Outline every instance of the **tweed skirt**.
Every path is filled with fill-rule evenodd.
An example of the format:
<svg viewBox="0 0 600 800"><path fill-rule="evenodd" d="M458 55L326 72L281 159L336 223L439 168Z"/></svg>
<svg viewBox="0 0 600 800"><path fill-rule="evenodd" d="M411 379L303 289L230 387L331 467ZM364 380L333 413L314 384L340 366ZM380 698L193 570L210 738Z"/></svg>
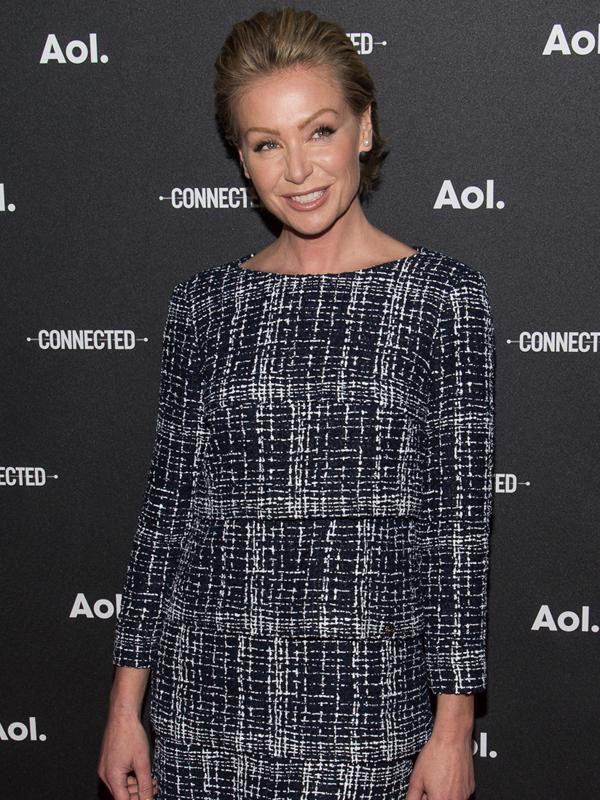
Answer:
<svg viewBox="0 0 600 800"><path fill-rule="evenodd" d="M414 522L411 518L382 516L365 518L235 519L206 521L180 563L152 673L150 717L156 736L152 768L160 789L158 800L392 800L403 799L415 757L432 732L432 714L428 695L422 639L418 632L412 552Z"/></svg>
<svg viewBox="0 0 600 800"><path fill-rule="evenodd" d="M153 761L153 774L157 781L159 789L156 800L268 800L405 800L415 757L376 763L342 763L325 760L277 758L255 754L216 750L177 743L159 736L155 746Z"/></svg>

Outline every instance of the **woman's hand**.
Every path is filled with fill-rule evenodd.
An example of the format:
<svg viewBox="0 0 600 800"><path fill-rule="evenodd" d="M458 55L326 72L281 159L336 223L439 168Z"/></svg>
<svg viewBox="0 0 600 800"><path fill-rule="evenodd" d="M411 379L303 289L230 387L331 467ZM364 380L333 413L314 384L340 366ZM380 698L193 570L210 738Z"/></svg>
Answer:
<svg viewBox="0 0 600 800"><path fill-rule="evenodd" d="M138 781L134 775L127 775L127 787L131 800L138 800L138 798L143 798L143 794L140 793ZM153 791L155 794L157 790L156 785L156 779L152 777L153 785Z"/></svg>
<svg viewBox="0 0 600 800"><path fill-rule="evenodd" d="M419 753L412 771L406 800L469 800L475 789L475 783L471 736L451 739L436 736L435 731Z"/></svg>
<svg viewBox="0 0 600 800"><path fill-rule="evenodd" d="M156 781L151 774L150 748L147 735L138 716L109 714L104 734L97 770L99 776L109 789L115 800L151 800L157 793Z"/></svg>

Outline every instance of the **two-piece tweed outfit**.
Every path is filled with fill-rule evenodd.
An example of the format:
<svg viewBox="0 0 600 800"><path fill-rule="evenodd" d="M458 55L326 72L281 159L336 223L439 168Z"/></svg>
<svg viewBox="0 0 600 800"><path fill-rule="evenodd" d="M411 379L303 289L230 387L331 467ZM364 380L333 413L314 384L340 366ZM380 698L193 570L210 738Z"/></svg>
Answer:
<svg viewBox="0 0 600 800"><path fill-rule="evenodd" d="M174 287L165 328L156 440L115 632L113 663L151 670L150 716L156 736L153 765L161 800L399 800L405 793L414 759L432 733L433 719L429 693L478 693L486 688L487 580L493 469L495 338L484 274L442 253L419 247L416 255L350 272L300 275L256 271L241 265L253 254L198 273Z"/></svg>

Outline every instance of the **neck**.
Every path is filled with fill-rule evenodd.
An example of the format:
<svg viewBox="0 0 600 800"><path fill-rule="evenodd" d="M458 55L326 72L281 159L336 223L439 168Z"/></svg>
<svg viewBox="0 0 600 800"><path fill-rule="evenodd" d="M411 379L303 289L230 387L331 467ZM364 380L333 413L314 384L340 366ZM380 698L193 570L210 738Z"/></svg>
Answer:
<svg viewBox="0 0 600 800"><path fill-rule="evenodd" d="M337 272L341 264L351 264L364 249L366 244L372 239L374 228L367 220L357 195L344 214L340 217L326 231L314 236L301 234L284 224L280 235L272 247L272 257L279 264L285 263L288 270L298 273L321 271L328 272Z"/></svg>

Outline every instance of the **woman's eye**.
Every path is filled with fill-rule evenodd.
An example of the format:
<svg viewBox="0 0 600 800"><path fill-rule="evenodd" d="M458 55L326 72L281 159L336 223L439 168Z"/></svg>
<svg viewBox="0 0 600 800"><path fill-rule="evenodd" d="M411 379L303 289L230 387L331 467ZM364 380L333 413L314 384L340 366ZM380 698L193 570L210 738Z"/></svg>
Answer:
<svg viewBox="0 0 600 800"><path fill-rule="evenodd" d="M323 135L328 136L335 132L335 130L331 128L332 127L325 125L321 125L323 126L319 126L315 131L315 135L316 133L323 134L317 138L323 138Z"/></svg>
<svg viewBox="0 0 600 800"><path fill-rule="evenodd" d="M313 133L313 137L318 133L317 139L328 137L336 131L328 125L320 125ZM263 140L255 145L253 148L253 152L260 152L265 149L270 150L277 146L277 143L273 140Z"/></svg>
<svg viewBox="0 0 600 800"><path fill-rule="evenodd" d="M253 149L256 153L257 152L261 151L264 146L269 145L275 145L276 143L272 140L266 140L261 142L257 143Z"/></svg>

